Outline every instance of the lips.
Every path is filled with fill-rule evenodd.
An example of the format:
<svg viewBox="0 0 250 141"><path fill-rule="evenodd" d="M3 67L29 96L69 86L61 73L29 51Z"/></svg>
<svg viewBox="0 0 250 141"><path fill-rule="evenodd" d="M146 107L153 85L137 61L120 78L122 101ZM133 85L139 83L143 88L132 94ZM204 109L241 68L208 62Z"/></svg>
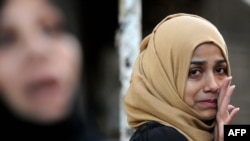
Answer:
<svg viewBox="0 0 250 141"><path fill-rule="evenodd" d="M38 77L40 78L34 79L28 83L26 89L25 89L27 94L29 98L34 99L49 99L54 95L55 95L58 90L59 86L58 82L56 78L51 76L45 76L46 75L42 76Z"/></svg>
<svg viewBox="0 0 250 141"><path fill-rule="evenodd" d="M204 107L209 108L216 108L217 106L217 99L209 99L207 100L203 100L198 102Z"/></svg>

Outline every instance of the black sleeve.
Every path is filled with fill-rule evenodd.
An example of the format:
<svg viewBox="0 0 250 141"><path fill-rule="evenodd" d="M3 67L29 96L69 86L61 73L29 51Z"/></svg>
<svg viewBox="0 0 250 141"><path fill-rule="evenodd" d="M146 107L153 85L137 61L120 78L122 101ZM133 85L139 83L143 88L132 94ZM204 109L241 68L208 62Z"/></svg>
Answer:
<svg viewBox="0 0 250 141"><path fill-rule="evenodd" d="M185 136L180 133L175 129L171 127L165 126L155 122L152 122L148 123L139 128L132 136L130 139L130 141L188 141L185 137Z"/></svg>

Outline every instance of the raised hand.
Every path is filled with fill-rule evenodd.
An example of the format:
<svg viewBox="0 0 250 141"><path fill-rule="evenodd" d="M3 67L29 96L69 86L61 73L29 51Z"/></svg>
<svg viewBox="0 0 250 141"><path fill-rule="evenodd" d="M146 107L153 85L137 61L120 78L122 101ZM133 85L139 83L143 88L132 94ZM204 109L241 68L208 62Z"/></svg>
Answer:
<svg viewBox="0 0 250 141"><path fill-rule="evenodd" d="M231 83L232 78L231 76L227 78L226 79L223 84L220 91L217 103L218 109L216 117L215 135L215 141L224 141L224 125L226 125L231 124L235 117L239 111L239 108L237 108L230 104L231 98L232 95L235 88L235 85L230 85Z"/></svg>

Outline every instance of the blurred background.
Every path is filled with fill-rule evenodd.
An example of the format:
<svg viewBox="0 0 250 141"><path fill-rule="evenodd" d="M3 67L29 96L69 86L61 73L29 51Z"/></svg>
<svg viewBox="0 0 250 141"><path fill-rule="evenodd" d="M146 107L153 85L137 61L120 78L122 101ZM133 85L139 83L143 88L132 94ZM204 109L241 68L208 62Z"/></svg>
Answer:
<svg viewBox="0 0 250 141"><path fill-rule="evenodd" d="M121 82L119 44L117 44L117 32L121 33L124 25L119 22L119 11L125 1L133 5L136 1L130 0L70 0L66 2L73 6L76 14L69 15L69 19L73 17L78 19L77 24L77 32L80 36L81 41L83 45L84 59L84 79L86 91L87 107L87 111L94 126L97 127L106 140L111 141L126 141L121 138L122 133L120 129L126 127L119 123L123 122L120 115L122 109L120 109L121 91L123 86ZM241 108L239 113L233 124L250 124L250 112L248 108L250 105L250 100L248 94L250 93L249 84L250 74L248 70L250 70L250 65L249 61L250 57L250 16L250 0L162 0L153 0L149 1L138 0L136 3L139 4L138 11L130 11L131 15L135 12L139 22L137 35L133 33L130 38L142 38L152 31L155 25L165 17L170 14L181 12L196 14L201 16L209 20L217 26L226 40L229 50L233 79L232 83L236 85L236 89L232 99L232 104ZM127 130L126 135L129 136L131 132ZM131 63L126 65L131 67Z"/></svg>

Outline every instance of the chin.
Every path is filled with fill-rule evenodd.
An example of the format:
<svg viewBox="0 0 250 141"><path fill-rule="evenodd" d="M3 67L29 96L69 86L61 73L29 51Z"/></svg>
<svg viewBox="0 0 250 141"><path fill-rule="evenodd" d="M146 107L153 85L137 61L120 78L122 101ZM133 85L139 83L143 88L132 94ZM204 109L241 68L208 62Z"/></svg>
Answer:
<svg viewBox="0 0 250 141"><path fill-rule="evenodd" d="M58 123L68 118L70 113L70 109L68 108L63 108L65 109L59 108L44 108L44 107L40 109L39 108L32 112L30 110L30 114L28 114L22 115L24 119L28 121L33 123L38 124L48 125Z"/></svg>
<svg viewBox="0 0 250 141"><path fill-rule="evenodd" d="M201 115L204 119L209 120L215 119L216 117L216 113L218 112L213 112L215 111L211 112L205 112L201 114L203 115Z"/></svg>
<svg viewBox="0 0 250 141"><path fill-rule="evenodd" d="M38 116L32 118L31 116L30 120L34 122L34 123L47 125L52 124L54 124L60 122L64 120L68 117L68 114L66 113L56 113L58 114L52 113L54 114L49 113L45 113L45 114Z"/></svg>

